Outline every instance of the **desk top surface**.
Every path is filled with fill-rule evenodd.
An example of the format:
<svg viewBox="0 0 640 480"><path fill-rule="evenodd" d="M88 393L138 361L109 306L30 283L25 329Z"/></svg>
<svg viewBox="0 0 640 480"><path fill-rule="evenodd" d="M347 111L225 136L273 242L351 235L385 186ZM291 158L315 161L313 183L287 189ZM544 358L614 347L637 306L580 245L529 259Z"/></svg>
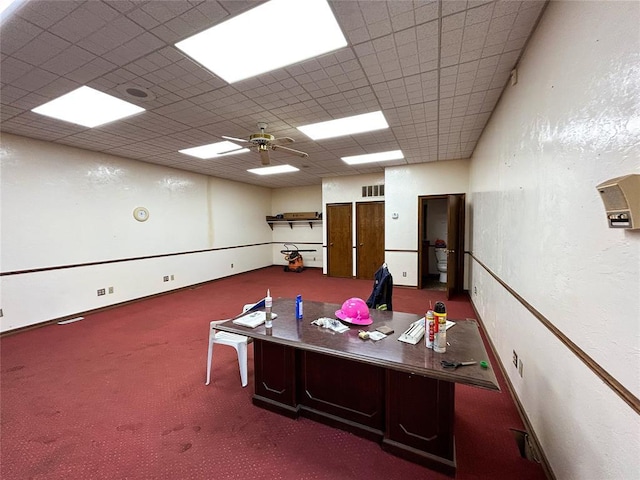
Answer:
<svg viewBox="0 0 640 480"><path fill-rule="evenodd" d="M498 382L481 338L477 323L472 320L453 320L456 324L447 331L447 353L437 353L425 346L424 337L416 346L398 341L398 337L421 315L399 312L370 310L373 323L367 326L350 326L349 332L339 333L311 324L313 320L323 317L336 318L335 312L341 305L304 300L304 319L295 320L295 299L279 298L273 301L272 311L278 315L269 335L264 325L250 328L233 324L231 320L215 325L217 330L240 334L252 338L290 346L301 349L340 357L428 377L495 390L499 390ZM378 341L363 340L358 337L359 330L372 331L383 324L391 327L395 332ZM460 367L454 370L441 367L441 360L456 362L477 361L475 365ZM486 361L490 366L486 369L480 368L480 361Z"/></svg>

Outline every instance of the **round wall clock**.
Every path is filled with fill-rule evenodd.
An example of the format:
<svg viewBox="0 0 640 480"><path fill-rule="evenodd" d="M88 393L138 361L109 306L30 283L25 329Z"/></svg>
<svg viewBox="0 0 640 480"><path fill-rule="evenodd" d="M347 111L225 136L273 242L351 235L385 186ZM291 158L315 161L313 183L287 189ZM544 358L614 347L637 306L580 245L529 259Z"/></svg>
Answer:
<svg viewBox="0 0 640 480"><path fill-rule="evenodd" d="M134 218L138 221L142 222L146 221L149 217L149 212L146 208L142 207L138 207L134 209L133 214Z"/></svg>

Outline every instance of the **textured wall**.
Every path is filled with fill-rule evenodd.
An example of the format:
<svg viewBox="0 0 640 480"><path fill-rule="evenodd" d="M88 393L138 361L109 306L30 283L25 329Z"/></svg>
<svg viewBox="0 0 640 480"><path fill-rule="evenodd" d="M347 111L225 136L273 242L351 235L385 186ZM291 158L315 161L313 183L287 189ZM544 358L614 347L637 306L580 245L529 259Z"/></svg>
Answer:
<svg viewBox="0 0 640 480"><path fill-rule="evenodd" d="M76 267L1 276L3 315L0 325L4 331L261 267L272 264L271 233L264 216L271 213L271 190L53 144L5 134L2 139L2 207L1 216L2 232L1 269L3 273L72 265ZM86 266L82 264L256 244L264 245L202 253ZM137 222L132 211L139 206L146 207L151 214L146 222ZM115 287L112 294L97 297L97 289ZM174 275L174 280L165 283L162 277Z"/></svg>
<svg viewBox="0 0 640 480"><path fill-rule="evenodd" d="M474 255L604 369L635 395L640 397L640 233L608 228L596 185L609 178L640 171L640 4L636 2L562 2L551 2L518 68L518 84L507 88L471 160L471 248ZM471 289L477 288L474 301L558 478L565 479L635 479L639 472L640 422L638 415L476 263L472 262ZM515 348L524 364L522 379L511 364L511 353Z"/></svg>
<svg viewBox="0 0 640 480"><path fill-rule="evenodd" d="M387 168L385 172L385 183L387 222L385 235L386 249L399 251L387 253L387 263L394 266L395 270L399 272L407 271L407 277L403 278L398 275L394 276L394 283L410 286L418 286L418 242L419 238L418 225L418 196L449 194L468 194L469 160L455 160ZM390 219L392 212L398 213L398 219Z"/></svg>

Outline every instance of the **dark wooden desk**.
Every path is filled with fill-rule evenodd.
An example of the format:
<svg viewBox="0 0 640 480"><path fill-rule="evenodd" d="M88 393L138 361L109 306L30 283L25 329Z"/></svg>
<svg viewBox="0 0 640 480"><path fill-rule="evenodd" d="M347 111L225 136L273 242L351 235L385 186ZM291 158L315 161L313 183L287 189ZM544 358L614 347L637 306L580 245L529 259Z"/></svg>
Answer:
<svg viewBox="0 0 640 480"><path fill-rule="evenodd" d="M339 305L304 301L304 320L295 320L295 299L276 299L273 304L273 311L278 314L269 333L263 325L254 329L238 326L229 321L218 325L219 330L240 334L254 338L254 404L293 418L302 415L380 442L385 450L407 459L453 475L456 469L454 431L455 382L495 390L500 390L492 367L481 369L479 361L489 361L475 321L459 321L447 331L448 348L444 355L425 348L424 340L414 346L396 340L419 315L407 313L371 310L373 324L366 327L352 326L349 331L341 334L310 324L319 317L334 317ZM394 333L377 342L358 338L358 329L372 330L383 324L393 327ZM451 370L444 369L439 362L444 359L452 361L477 361L478 364Z"/></svg>

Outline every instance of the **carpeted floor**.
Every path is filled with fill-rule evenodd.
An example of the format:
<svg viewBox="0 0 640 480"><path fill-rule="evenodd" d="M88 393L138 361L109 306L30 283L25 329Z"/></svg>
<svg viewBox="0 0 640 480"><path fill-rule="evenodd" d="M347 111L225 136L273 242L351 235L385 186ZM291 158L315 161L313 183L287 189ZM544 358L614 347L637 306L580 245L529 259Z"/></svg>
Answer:
<svg viewBox="0 0 640 480"><path fill-rule="evenodd" d="M209 320L227 318L239 312L245 303L263 297L268 286L275 298L302 294L305 299L339 303L352 296L369 297L372 281L326 278L315 268L299 274L283 272L281 267L271 267L87 315L83 321L62 325L55 324L3 337L0 342L0 479L31 479L443 479L448 477L385 453L378 444L307 419L292 420L251 405L253 386L252 351L250 347L249 387L241 388L235 350L225 347L216 347L211 385L204 386ZM541 466L521 458L509 428L523 428L500 372L501 393L463 386L456 386L456 432L458 479L507 479L544 480ZM444 292L394 288L394 310L422 313L431 301L444 300ZM466 297L446 302L450 318L473 318L473 311Z"/></svg>

